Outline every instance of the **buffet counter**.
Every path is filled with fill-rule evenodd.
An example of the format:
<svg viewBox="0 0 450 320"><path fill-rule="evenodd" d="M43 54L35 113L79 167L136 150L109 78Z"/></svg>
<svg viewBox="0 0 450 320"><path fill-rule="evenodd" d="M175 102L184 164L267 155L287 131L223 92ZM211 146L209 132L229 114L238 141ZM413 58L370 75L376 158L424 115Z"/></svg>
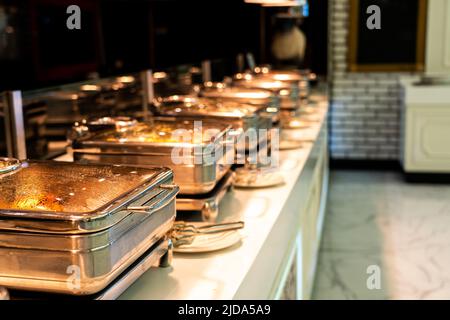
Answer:
<svg viewBox="0 0 450 320"><path fill-rule="evenodd" d="M175 253L172 266L168 268L150 268L122 294L118 299L309 299L311 294L326 202L328 182L327 126L326 119L328 104L327 97L322 95L313 95L311 99L315 101L320 117L309 128L296 131L292 133L305 139L303 148L281 152L280 159L281 171L286 183L278 187L259 189L235 189L226 195L220 206L220 221L245 221L245 228L240 231L242 238L240 243L221 251L210 253ZM70 154L57 159L64 161L70 160Z"/></svg>

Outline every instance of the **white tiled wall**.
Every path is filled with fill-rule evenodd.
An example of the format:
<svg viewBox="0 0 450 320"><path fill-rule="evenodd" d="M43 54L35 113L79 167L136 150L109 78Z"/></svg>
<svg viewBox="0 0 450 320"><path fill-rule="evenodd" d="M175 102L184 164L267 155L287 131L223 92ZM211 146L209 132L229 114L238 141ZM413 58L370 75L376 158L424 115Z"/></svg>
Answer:
<svg viewBox="0 0 450 320"><path fill-rule="evenodd" d="M349 0L330 0L330 7L329 58L331 95L330 138L331 158L336 159L367 160L395 160L399 158L399 129L400 91L399 78L410 75L403 73L347 73L347 55L348 49L347 42L349 30L348 26L349 14Z"/></svg>

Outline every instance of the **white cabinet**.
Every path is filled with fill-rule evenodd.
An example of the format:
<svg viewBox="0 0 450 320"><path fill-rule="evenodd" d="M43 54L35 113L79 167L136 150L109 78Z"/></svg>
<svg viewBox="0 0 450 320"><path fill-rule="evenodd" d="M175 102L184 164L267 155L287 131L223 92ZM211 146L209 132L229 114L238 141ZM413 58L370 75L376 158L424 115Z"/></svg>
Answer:
<svg viewBox="0 0 450 320"><path fill-rule="evenodd" d="M403 132L402 132L403 166L406 173L450 173L450 86L414 86L413 84L405 86L405 100L402 121Z"/></svg>
<svg viewBox="0 0 450 320"><path fill-rule="evenodd" d="M426 47L426 73L429 74L444 74L442 73L450 74L450 0L432 0L428 2L427 42Z"/></svg>

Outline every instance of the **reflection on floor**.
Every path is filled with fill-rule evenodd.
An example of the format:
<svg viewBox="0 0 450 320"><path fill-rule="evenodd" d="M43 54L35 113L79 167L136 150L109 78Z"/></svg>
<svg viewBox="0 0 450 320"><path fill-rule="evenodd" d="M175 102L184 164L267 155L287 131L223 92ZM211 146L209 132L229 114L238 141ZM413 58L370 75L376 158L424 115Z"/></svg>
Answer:
<svg viewBox="0 0 450 320"><path fill-rule="evenodd" d="M325 222L313 297L315 299L450 299L450 185L406 184L400 173L364 171L333 171L331 176L328 209Z"/></svg>

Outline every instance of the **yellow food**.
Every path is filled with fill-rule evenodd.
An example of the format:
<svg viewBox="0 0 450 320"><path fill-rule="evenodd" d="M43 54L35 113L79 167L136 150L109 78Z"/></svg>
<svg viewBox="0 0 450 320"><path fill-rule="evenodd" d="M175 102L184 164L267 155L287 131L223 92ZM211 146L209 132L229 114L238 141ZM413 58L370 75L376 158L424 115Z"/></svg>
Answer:
<svg viewBox="0 0 450 320"><path fill-rule="evenodd" d="M23 197L16 199L12 204L0 203L0 208L8 209L29 210L36 210L51 211L58 212L63 211L64 207L61 203L61 201L57 199L57 197L53 195L46 195L44 196L39 196L35 197L31 196Z"/></svg>
<svg viewBox="0 0 450 320"><path fill-rule="evenodd" d="M203 127L201 132L196 132L192 129L187 129L187 125L180 125L156 124L152 126L145 124L139 124L126 130L109 134L104 139L109 142L138 142L161 143L177 143L181 142L188 143L201 143L207 141L209 142L214 132L217 133L217 130L212 130L212 128L207 127Z"/></svg>

